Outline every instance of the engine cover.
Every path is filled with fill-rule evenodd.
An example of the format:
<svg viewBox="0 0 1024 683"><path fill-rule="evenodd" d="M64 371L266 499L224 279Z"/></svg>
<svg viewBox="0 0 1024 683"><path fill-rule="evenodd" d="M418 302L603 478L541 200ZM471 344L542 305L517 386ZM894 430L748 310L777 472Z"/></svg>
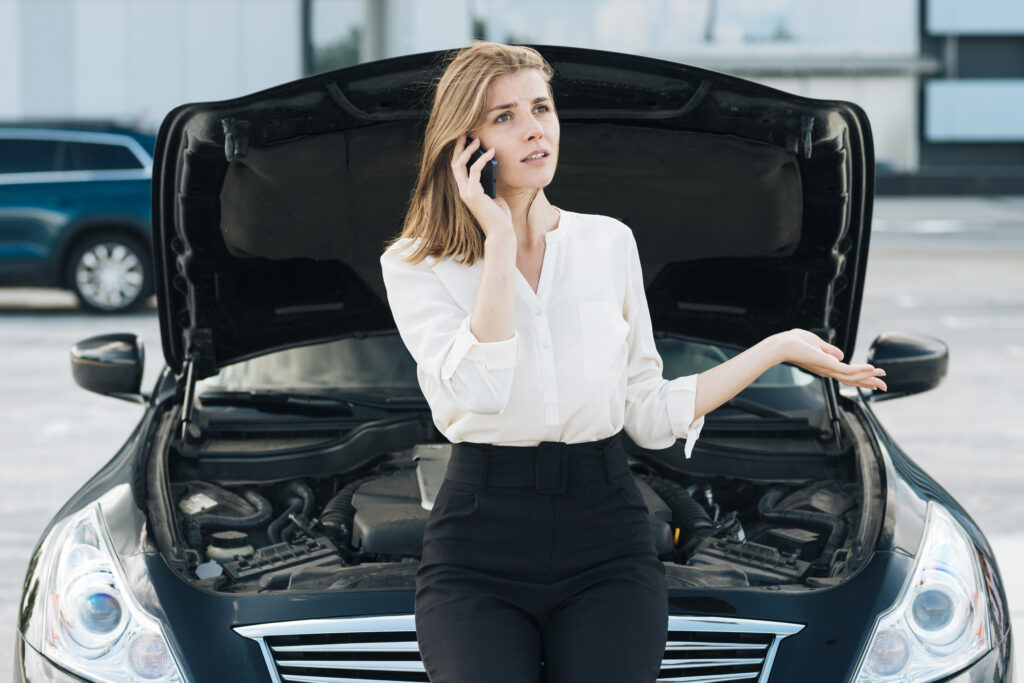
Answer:
<svg viewBox="0 0 1024 683"><path fill-rule="evenodd" d="M352 544L362 551L381 554L410 555L420 555L422 551L422 539L429 511L422 505L416 474L409 469L369 481L360 486L353 495L352 504L356 509L353 521Z"/></svg>

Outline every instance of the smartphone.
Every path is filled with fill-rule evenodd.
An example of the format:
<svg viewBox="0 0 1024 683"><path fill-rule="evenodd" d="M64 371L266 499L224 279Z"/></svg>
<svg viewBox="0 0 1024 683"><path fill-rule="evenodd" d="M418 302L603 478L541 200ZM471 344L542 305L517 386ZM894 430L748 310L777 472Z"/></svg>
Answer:
<svg viewBox="0 0 1024 683"><path fill-rule="evenodd" d="M492 198L496 198L497 163L497 159L491 158L489 162L484 164L480 176L480 181L486 194ZM487 151L481 145L472 154L470 159L467 164L467 170L481 156ZM472 144L472 138L466 137L466 145Z"/></svg>

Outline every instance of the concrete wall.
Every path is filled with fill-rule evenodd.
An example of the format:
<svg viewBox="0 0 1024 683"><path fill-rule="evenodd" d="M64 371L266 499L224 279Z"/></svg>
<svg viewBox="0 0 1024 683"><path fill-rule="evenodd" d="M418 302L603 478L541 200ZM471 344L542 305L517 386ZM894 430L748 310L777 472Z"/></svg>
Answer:
<svg viewBox="0 0 1024 683"><path fill-rule="evenodd" d="M21 76L22 70L20 64L21 38L20 23L20 5L12 2L0 2L0 119L10 118L18 114L21 108Z"/></svg>
<svg viewBox="0 0 1024 683"><path fill-rule="evenodd" d="M179 103L230 98L302 76L300 14L299 0L191 0L140 2L133 0L5 0L0 3L0 89L13 95L0 100L0 117L110 117L131 121L155 129L168 111Z"/></svg>
<svg viewBox="0 0 1024 683"><path fill-rule="evenodd" d="M467 44L472 36L472 4L470 0L364 0L365 11L364 16L365 38L361 53L361 62L394 56L455 48Z"/></svg>

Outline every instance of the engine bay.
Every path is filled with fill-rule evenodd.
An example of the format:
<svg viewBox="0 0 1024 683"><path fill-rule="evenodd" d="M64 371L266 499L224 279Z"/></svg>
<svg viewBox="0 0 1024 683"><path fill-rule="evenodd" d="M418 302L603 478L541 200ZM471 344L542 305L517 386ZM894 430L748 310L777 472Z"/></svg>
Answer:
<svg viewBox="0 0 1024 683"><path fill-rule="evenodd" d="M293 476L270 482L243 482L196 477L202 468L176 467L168 482L179 532L190 560L190 580L214 591L237 593L298 590L315 591L361 588L414 588L426 520L444 476L452 445L446 442L425 442L381 449L344 472L311 476ZM834 585L844 580L865 548L857 541L864 496L854 466L833 469L850 475L809 481L780 481L679 471L663 467L658 461L630 451L631 471L648 507L652 533L670 588L783 586L807 589Z"/></svg>

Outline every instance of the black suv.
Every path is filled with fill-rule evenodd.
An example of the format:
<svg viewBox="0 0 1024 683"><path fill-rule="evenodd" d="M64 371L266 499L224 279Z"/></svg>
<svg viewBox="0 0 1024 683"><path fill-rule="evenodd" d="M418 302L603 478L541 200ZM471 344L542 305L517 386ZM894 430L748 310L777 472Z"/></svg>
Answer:
<svg viewBox="0 0 1024 683"><path fill-rule="evenodd" d="M155 136L108 122L39 121L31 122L0 122L0 286L32 286L55 287L72 290L84 308L98 312L121 312L141 307L154 291L150 191Z"/></svg>

